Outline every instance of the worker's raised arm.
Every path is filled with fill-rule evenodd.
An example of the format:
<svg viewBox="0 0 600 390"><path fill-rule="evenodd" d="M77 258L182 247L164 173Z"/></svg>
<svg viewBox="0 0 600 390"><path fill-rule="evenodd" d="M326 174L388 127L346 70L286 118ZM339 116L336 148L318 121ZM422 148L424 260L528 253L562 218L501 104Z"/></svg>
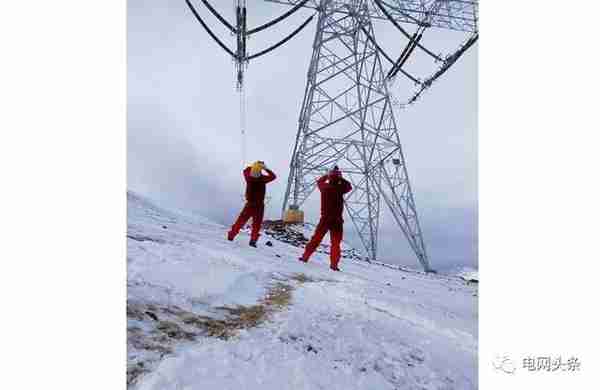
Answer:
<svg viewBox="0 0 600 390"><path fill-rule="evenodd" d="M274 181L277 177L275 173L271 170L265 167L264 169L268 174L268 176L265 176L265 180L264 178L265 183L268 183Z"/></svg>
<svg viewBox="0 0 600 390"><path fill-rule="evenodd" d="M352 187L351 183L347 180L342 178L343 189L342 191L344 195L352 190Z"/></svg>
<svg viewBox="0 0 600 390"><path fill-rule="evenodd" d="M250 174L251 170L251 167L248 167L243 170L243 175L246 181L247 181L251 178Z"/></svg>
<svg viewBox="0 0 600 390"><path fill-rule="evenodd" d="M326 182L329 177L329 175L327 174L321 177L317 180L317 185L319 189L320 190L324 189L325 185L326 187Z"/></svg>

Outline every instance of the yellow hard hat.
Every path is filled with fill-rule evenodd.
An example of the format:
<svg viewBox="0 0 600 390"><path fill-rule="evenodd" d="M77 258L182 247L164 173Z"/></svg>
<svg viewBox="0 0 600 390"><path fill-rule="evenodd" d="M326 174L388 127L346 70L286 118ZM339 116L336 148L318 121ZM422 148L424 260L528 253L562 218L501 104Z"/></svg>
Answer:
<svg viewBox="0 0 600 390"><path fill-rule="evenodd" d="M251 166L251 175L254 177L260 176L261 172L264 167L264 163L261 161L255 161Z"/></svg>

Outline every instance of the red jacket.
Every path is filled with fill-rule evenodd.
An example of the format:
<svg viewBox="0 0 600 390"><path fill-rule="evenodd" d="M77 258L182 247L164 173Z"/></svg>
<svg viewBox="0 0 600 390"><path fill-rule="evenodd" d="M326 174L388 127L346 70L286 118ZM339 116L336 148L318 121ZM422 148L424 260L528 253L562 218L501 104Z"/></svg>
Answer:
<svg viewBox="0 0 600 390"><path fill-rule="evenodd" d="M266 184L276 179L276 176L271 170L267 169L264 170L270 175L266 176L262 175L257 178L250 176L251 168L249 167L243 170L243 174L247 184L245 194L247 202L252 203L260 204L264 203L265 194L266 188Z"/></svg>
<svg viewBox="0 0 600 390"><path fill-rule="evenodd" d="M351 191L353 186L347 180L340 178L333 182L329 179L329 175L325 175L318 179L317 182L318 187L321 193L321 216L330 219L342 220L342 218L344 203L343 195Z"/></svg>

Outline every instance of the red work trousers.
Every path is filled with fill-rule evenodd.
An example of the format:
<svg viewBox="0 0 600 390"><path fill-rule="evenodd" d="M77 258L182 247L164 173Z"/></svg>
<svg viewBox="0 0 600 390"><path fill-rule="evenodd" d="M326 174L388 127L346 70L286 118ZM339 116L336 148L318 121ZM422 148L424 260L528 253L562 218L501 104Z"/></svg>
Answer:
<svg viewBox="0 0 600 390"><path fill-rule="evenodd" d="M250 218L252 218L251 237L251 241L255 241L258 240L260 228L263 220L264 212L264 203L246 203L240 214L235 222L232 226L229 235L232 239L236 236Z"/></svg>
<svg viewBox="0 0 600 390"><path fill-rule="evenodd" d="M337 267L341 256L341 249L340 245L343 237L343 220L339 219L332 219L325 217L321 217L313 236L305 248L302 258L306 262L313 253L321 242L328 230L330 234L331 249L330 254L330 263L331 267Z"/></svg>

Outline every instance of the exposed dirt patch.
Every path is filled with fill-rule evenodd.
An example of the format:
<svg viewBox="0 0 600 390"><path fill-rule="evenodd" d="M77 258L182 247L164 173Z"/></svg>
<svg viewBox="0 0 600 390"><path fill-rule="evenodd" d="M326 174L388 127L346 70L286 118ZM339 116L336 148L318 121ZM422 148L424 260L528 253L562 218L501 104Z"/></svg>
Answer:
<svg viewBox="0 0 600 390"><path fill-rule="evenodd" d="M300 229L300 225L287 224L280 220L266 220L262 222L265 234L274 238L277 240L303 248L309 240Z"/></svg>
<svg viewBox="0 0 600 390"><path fill-rule="evenodd" d="M160 321L157 326L157 329L163 333L168 337L174 340L188 340L193 341L196 335L195 333L186 331L180 326L175 322L169 321Z"/></svg>
<svg viewBox="0 0 600 390"><path fill-rule="evenodd" d="M226 340L236 335L239 330L252 328L260 325L269 319L270 315L287 307L291 304L293 286L285 283L277 282L271 286L263 299L257 305L228 307L214 307L214 316L200 315L174 305L168 306L155 303L133 302L128 301L127 306L128 330L128 352L127 385L131 386L142 375L150 371L165 355L173 353L173 347L180 343L193 341L198 337L215 337ZM293 277L296 281L303 283L311 279L307 277Z"/></svg>
<svg viewBox="0 0 600 390"><path fill-rule="evenodd" d="M321 278L316 278L308 276L303 273L296 273L291 276L290 279L295 281L299 283L301 285L305 283L330 282L328 283L337 283L339 282L333 279Z"/></svg>
<svg viewBox="0 0 600 390"><path fill-rule="evenodd" d="M281 220L265 220L262 225L264 229L264 233L276 240L293 245L299 248L304 248L308 242L310 237L314 231L315 226L307 223L286 223ZM341 252L342 258L363 261L368 261L368 258L363 258L359 251L344 244ZM317 249L317 253L330 254L330 246L323 242Z"/></svg>
<svg viewBox="0 0 600 390"><path fill-rule="evenodd" d="M267 309L270 309L270 311L280 310L289 305L291 301L292 296L291 292L292 292L293 287L284 283L277 283L270 289L268 293L263 302Z"/></svg>
<svg viewBox="0 0 600 390"><path fill-rule="evenodd" d="M145 367L145 363L143 361L139 361L127 366L127 382L128 386L135 382L136 379L143 374L144 374L150 371L149 369Z"/></svg>
<svg viewBox="0 0 600 390"><path fill-rule="evenodd" d="M219 307L215 309L228 313L224 319L220 319L203 316L191 315L186 316L183 320L184 323L189 324L206 331L208 336L224 339L228 339L236 334L237 330L252 328L258 326L268 320L269 316L274 312L282 310L290 304L292 296L293 287L284 283L275 283L268 291L267 295L257 305L229 307Z"/></svg>

